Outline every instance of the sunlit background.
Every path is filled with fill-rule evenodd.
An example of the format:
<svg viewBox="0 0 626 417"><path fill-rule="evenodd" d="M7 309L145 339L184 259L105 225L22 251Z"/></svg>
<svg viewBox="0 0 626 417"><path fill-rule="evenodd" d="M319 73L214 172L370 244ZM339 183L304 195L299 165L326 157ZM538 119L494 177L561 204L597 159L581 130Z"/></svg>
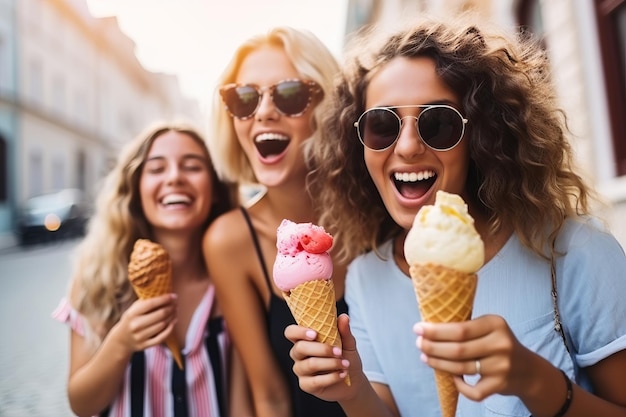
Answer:
<svg viewBox="0 0 626 417"><path fill-rule="evenodd" d="M155 119L188 118L208 134L207 112L216 80L236 46L245 39L279 24L305 28L317 35L341 61L345 37L364 25L375 24L392 31L400 21L425 13L447 17L470 10L515 32L522 27L540 37L546 48L562 108L567 112L572 133L570 137L586 179L598 189L607 206L597 209L622 244L626 245L626 111L626 0L159 0L0 0L0 324L4 340L0 347L0 417L63 417L71 415L66 398L68 328L52 320L49 315L65 291L71 271L70 257L92 209L93 200L120 147Z"/></svg>
<svg viewBox="0 0 626 417"><path fill-rule="evenodd" d="M358 0L0 0L0 248L18 242L23 210L29 198L70 188L95 196L100 181L109 170L120 147L156 119L187 118L209 135L208 115L216 81L235 48L247 38L281 24L312 30L341 61L346 37L364 25L375 24L389 30L422 13L449 16L470 10L515 32L520 26L542 38L553 66L554 79L573 132L571 138L584 174L610 203L606 214L622 243L626 240L626 222L616 221L626 215L626 82L626 0Z"/></svg>
<svg viewBox="0 0 626 417"><path fill-rule="evenodd" d="M209 0L86 0L93 16L117 16L121 30L135 41L137 57L147 70L178 74L183 93L198 100L203 111L208 110L209 98L215 84L216 79L237 46L248 37L265 31L271 26L286 25L311 30L326 44L338 58L341 54L346 24L347 0L327 0L305 1L283 0L231 0L227 1Z"/></svg>

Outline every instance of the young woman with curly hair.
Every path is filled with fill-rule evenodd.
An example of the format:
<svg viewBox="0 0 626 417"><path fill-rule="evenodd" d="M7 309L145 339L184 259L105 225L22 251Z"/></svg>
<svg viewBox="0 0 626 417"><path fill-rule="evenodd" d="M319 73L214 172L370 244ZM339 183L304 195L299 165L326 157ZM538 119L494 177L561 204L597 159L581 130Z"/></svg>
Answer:
<svg viewBox="0 0 626 417"><path fill-rule="evenodd" d="M291 344L284 336L284 328L295 321L280 290L276 287L272 278L272 266L276 257L277 229L283 219L301 223L316 222L322 206L308 193L306 181L311 167L307 164L306 148L317 141L319 121L332 91L333 81L339 70L336 59L323 43L312 33L288 27L277 27L248 40L238 47L222 75L215 95L213 126L215 130L208 141L218 172L226 180L245 185L250 183L262 186L263 191L244 207L235 209L221 217L210 227L203 242L206 259L237 348L247 371L257 417L339 417L345 415L338 404L321 400L301 390L292 368L293 362L289 355ZM348 311L343 296L346 263L335 263L334 270L338 312Z"/></svg>
<svg viewBox="0 0 626 417"><path fill-rule="evenodd" d="M365 35L356 38L334 98L334 109L323 125L323 138L315 144L317 190L321 205L326 208L321 223L335 231L335 239L346 259L359 255L349 266L346 281L346 299L351 315L338 318L344 346L342 354L314 341L314 332L295 325L285 329L294 346L291 352L302 389L324 399L338 401L349 416L411 416L430 417L441 416L432 368L453 374L460 394L456 416L626 416L626 320L626 303L626 257L618 242L590 213L591 191L574 169L564 114L558 109L545 52L528 37L521 37L461 20L444 22L433 20L415 24L383 39L381 44ZM402 247L418 209L434 202L438 189L463 196L485 245L485 264L480 270L471 321L440 324L422 322ZM552 262L555 266L556 305L552 296ZM348 370L353 385L343 383Z"/></svg>
<svg viewBox="0 0 626 417"><path fill-rule="evenodd" d="M215 301L213 284L208 275L201 250L202 235L215 218L233 207L236 202L231 187L218 180L204 140L194 128L182 123L167 124L159 123L148 128L124 147L115 166L105 179L96 202L96 211L89 224L88 233L77 249L76 262L69 293L54 313L55 319L70 324L71 332L68 395L72 410L79 416L210 416L249 415L245 377L236 355L232 355L227 333L221 317L221 307ZM138 299L128 280L128 268L131 251L137 239L148 239L158 243L168 252L171 262L173 293L146 299ZM173 333L182 351L184 369L178 368L163 341Z"/></svg>

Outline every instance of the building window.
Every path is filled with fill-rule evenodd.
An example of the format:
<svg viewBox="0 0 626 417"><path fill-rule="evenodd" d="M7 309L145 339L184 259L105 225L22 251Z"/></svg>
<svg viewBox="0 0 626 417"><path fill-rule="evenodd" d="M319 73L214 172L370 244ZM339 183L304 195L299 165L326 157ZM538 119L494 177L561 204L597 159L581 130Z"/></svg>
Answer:
<svg viewBox="0 0 626 417"><path fill-rule="evenodd" d="M7 147L7 143L4 137L0 136L0 203L6 202L8 197L8 166Z"/></svg>
<svg viewBox="0 0 626 417"><path fill-rule="evenodd" d="M81 91L77 91L74 96L74 104L73 102L74 111L73 112L74 120L78 125L82 127L89 126L89 115L87 102L85 93Z"/></svg>
<svg viewBox="0 0 626 417"><path fill-rule="evenodd" d="M545 29L542 14L541 6L538 0L524 0L519 3L517 7L517 16L522 33L530 36L534 36L540 43L544 49L548 49L545 42Z"/></svg>
<svg viewBox="0 0 626 417"><path fill-rule="evenodd" d="M29 74L28 81L29 79L28 97L31 102L40 106L43 104L43 70L41 62L37 60L30 61L29 70Z"/></svg>
<svg viewBox="0 0 626 417"><path fill-rule="evenodd" d="M53 110L56 114L61 116L65 116L66 106L66 91L65 80L62 75L57 75L53 80L52 88Z"/></svg>
<svg viewBox="0 0 626 417"><path fill-rule="evenodd" d="M9 53L7 45L7 41L3 37L0 32L0 94L15 89L11 85L9 77L10 73L10 69L11 61L9 58Z"/></svg>
<svg viewBox="0 0 626 417"><path fill-rule="evenodd" d="M79 150L77 154L77 176L78 182L77 186L80 190L86 191L86 167L87 163L86 158L86 154L83 150Z"/></svg>
<svg viewBox="0 0 626 417"><path fill-rule="evenodd" d="M521 26L529 30L539 37L543 37L545 31L543 21L541 14L541 6L537 0L527 0L519 3L517 13L518 19Z"/></svg>
<svg viewBox="0 0 626 417"><path fill-rule="evenodd" d="M65 188L64 156L58 155L54 159L52 165L52 186L53 190L60 190Z"/></svg>
<svg viewBox="0 0 626 417"><path fill-rule="evenodd" d="M615 170L618 176L626 176L626 120L624 116L626 112L626 0L595 0L603 68L605 77L609 114L615 159Z"/></svg>
<svg viewBox="0 0 626 417"><path fill-rule="evenodd" d="M28 196L34 196L39 195L43 193L43 161L42 152L35 150L31 150L29 157L29 190Z"/></svg>

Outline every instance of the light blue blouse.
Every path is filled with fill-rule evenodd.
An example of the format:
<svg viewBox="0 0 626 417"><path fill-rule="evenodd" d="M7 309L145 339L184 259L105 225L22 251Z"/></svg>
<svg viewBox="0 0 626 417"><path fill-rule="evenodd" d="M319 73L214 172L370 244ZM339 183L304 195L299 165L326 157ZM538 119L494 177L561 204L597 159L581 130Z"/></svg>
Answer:
<svg viewBox="0 0 626 417"><path fill-rule="evenodd" d="M504 317L519 341L563 370L585 389L591 390L582 368L592 365L616 352L626 349L626 304L622 301L626 293L626 258L620 244L596 222L590 220L570 221L565 224L557 242L557 250L565 254L556 261L560 313L571 354L567 352L559 333L554 330L554 317L551 293L550 263L522 246L516 235L512 236L496 256L480 270L473 315L496 314ZM371 252L355 259L349 268L347 276L346 299L349 307L351 329L355 337L365 373L370 381L389 385L402 417L440 417L440 412L432 369L420 361L412 325L421 320L411 280L401 272L393 260L391 241L382 245L379 252L386 260ZM460 395L456 417L503 416L527 416L531 414L517 397L494 395L478 404ZM466 375L467 382L472 382L472 377Z"/></svg>

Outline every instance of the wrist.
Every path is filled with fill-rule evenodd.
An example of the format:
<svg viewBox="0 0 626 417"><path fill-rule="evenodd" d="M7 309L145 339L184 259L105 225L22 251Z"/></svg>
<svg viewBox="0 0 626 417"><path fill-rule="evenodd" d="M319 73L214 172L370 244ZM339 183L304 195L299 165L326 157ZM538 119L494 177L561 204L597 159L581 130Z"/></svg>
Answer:
<svg viewBox="0 0 626 417"><path fill-rule="evenodd" d="M562 417L566 415L568 409L571 405L573 393L573 386L571 382L564 372L540 356L534 355L526 361L529 374L526 379L513 394L518 396L532 414L531 417Z"/></svg>
<svg viewBox="0 0 626 417"><path fill-rule="evenodd" d="M119 361L129 361L135 350L125 342L125 336L121 327L118 321L110 330L105 337L102 343L101 349L106 349L110 355L111 355Z"/></svg>
<svg viewBox="0 0 626 417"><path fill-rule="evenodd" d="M554 387L561 387L551 396L549 408L547 407L548 401L543 402L543 407L534 409L537 410L529 417L537 417L541 416L552 417L565 417L573 401L573 385L571 380L563 370L558 369L559 378L551 385ZM543 393L549 393L553 390L545 389ZM539 410L543 410L541 412L539 415Z"/></svg>
<svg viewBox="0 0 626 417"><path fill-rule="evenodd" d="M363 374L352 378L352 384L349 390L351 394L339 401L347 416L371 416L382 417L380 416L390 417L398 414L396 409L395 413L390 409L390 405L386 403L365 375ZM393 397L389 391L388 399L393 403Z"/></svg>
<svg viewBox="0 0 626 417"><path fill-rule="evenodd" d="M573 387L572 383L570 379L564 371L559 370L563 376L566 387L566 395L563 403L561 407L558 412L553 417L561 417L565 416L571 405L573 398Z"/></svg>

